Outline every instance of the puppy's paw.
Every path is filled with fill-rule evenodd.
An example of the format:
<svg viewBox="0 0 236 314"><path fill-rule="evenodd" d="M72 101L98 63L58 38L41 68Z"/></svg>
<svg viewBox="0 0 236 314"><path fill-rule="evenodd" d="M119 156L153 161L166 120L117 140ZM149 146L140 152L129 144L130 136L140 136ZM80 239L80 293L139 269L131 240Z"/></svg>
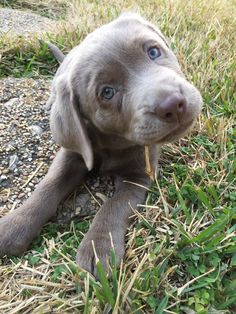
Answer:
<svg viewBox="0 0 236 314"><path fill-rule="evenodd" d="M124 255L124 240L114 232L112 235L112 242L109 233L101 232L94 232L90 230L85 236L80 245L78 250L76 259L78 264L81 268L86 270L96 277L96 279L100 279L98 277L96 265L96 260L94 252L95 251L104 268L107 273L109 273L109 268L111 253L113 249L111 244L113 242L115 252L116 260L117 265L119 265Z"/></svg>
<svg viewBox="0 0 236 314"><path fill-rule="evenodd" d="M17 210L18 211L8 214L0 219L0 257L3 257L4 255L11 256L17 256L23 253L28 247L33 239L38 233L35 227L31 223L30 219Z"/></svg>

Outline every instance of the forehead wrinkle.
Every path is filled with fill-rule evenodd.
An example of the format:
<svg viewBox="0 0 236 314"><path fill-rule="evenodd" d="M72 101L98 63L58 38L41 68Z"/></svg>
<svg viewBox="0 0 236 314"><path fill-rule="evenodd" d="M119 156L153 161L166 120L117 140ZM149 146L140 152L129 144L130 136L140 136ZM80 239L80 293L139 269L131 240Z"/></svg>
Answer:
<svg viewBox="0 0 236 314"><path fill-rule="evenodd" d="M103 50L102 53L95 54L93 51L90 57L88 54L82 65L84 69L87 69L87 73L94 78L98 79L99 81L112 79L116 79L119 81L123 80L121 78L131 74L131 62L127 62L127 56L133 61L134 57L138 58L132 53L127 52L127 48L121 47L120 41L117 46L115 42L111 43L106 47L106 51ZM95 47L95 51L99 51L99 49ZM137 60L135 60L135 65L137 64Z"/></svg>
<svg viewBox="0 0 236 314"><path fill-rule="evenodd" d="M104 63L104 66L100 65L95 74L95 79L96 83L106 83L110 82L111 83L124 84L127 78L127 70L119 61L115 60L108 60L110 61Z"/></svg>
<svg viewBox="0 0 236 314"><path fill-rule="evenodd" d="M100 64L100 66L97 70L97 72L95 76L96 81L100 81L100 83L110 82L111 83L120 83L124 86L122 87L124 88L128 81L137 76L137 71L130 66L129 66L125 60L123 62L121 58L117 60L113 54L114 59L110 57L108 62L103 62L103 65ZM133 67L137 67L136 63ZM109 62L109 66L107 66L108 64Z"/></svg>
<svg viewBox="0 0 236 314"><path fill-rule="evenodd" d="M146 61L148 65L148 60L149 59L145 60L145 53L143 49L143 46L146 40L151 38L145 39L142 35L131 40L121 39L117 38L116 40L110 40L108 44L104 49L103 45L99 44L99 47L95 47L94 52L91 56L92 62L94 65L91 70L96 69L101 72L101 71L108 72L107 70L108 68L112 69L109 72L113 72L112 68L115 67L122 70L127 73L134 74L139 66L140 65L144 66ZM97 51L101 51L103 49L101 53L94 54Z"/></svg>

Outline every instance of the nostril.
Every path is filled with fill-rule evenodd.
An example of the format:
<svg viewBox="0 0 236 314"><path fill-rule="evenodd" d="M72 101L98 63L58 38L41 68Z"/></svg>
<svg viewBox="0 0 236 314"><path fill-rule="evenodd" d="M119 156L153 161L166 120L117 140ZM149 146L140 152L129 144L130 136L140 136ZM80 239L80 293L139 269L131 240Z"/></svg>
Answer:
<svg viewBox="0 0 236 314"><path fill-rule="evenodd" d="M185 110L185 103L184 102L180 102L179 104L178 102L177 109L180 114L181 113Z"/></svg>
<svg viewBox="0 0 236 314"><path fill-rule="evenodd" d="M167 112L165 115L166 118L169 119L171 118L173 114L171 112Z"/></svg>
<svg viewBox="0 0 236 314"><path fill-rule="evenodd" d="M178 104L178 109L182 109L183 108L183 104L181 103Z"/></svg>

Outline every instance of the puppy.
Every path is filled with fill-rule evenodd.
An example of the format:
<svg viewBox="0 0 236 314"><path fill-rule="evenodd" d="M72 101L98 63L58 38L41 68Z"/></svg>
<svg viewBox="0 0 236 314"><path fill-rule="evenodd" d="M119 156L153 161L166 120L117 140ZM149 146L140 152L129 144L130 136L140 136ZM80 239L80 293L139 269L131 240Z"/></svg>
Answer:
<svg viewBox="0 0 236 314"><path fill-rule="evenodd" d="M132 212L132 208L145 200L145 190L142 186L148 187L152 181L146 170L145 147L149 147L150 168L156 169L159 152L163 144L177 140L187 132L201 111L202 99L198 90L185 79L177 60L160 30L140 16L133 14L125 14L110 23L103 26L87 36L82 43L71 51L62 62L53 80L51 94L48 104L51 108L51 129L54 139L61 147L46 176L39 184L29 199L19 208L0 219L0 255L18 255L24 252L32 241L39 233L44 224L55 214L59 203L81 183L88 172L94 167L99 168L100 173L112 175L116 178L116 191L113 197L105 202L94 218L89 230L80 244L77 255L78 265L96 276L95 252L107 269L112 239L118 264L123 257L125 236Z"/></svg>

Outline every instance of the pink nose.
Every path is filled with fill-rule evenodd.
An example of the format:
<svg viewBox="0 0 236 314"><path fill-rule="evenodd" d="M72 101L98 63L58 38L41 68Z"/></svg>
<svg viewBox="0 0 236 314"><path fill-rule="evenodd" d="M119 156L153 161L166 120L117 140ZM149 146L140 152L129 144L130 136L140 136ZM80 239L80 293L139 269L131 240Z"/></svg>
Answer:
<svg viewBox="0 0 236 314"><path fill-rule="evenodd" d="M172 123L173 122L180 122L183 118L184 115L186 111L186 107L187 107L185 98L180 94L178 93L173 93L165 98L161 103L156 106L155 111L155 112L159 119L163 121Z"/></svg>

